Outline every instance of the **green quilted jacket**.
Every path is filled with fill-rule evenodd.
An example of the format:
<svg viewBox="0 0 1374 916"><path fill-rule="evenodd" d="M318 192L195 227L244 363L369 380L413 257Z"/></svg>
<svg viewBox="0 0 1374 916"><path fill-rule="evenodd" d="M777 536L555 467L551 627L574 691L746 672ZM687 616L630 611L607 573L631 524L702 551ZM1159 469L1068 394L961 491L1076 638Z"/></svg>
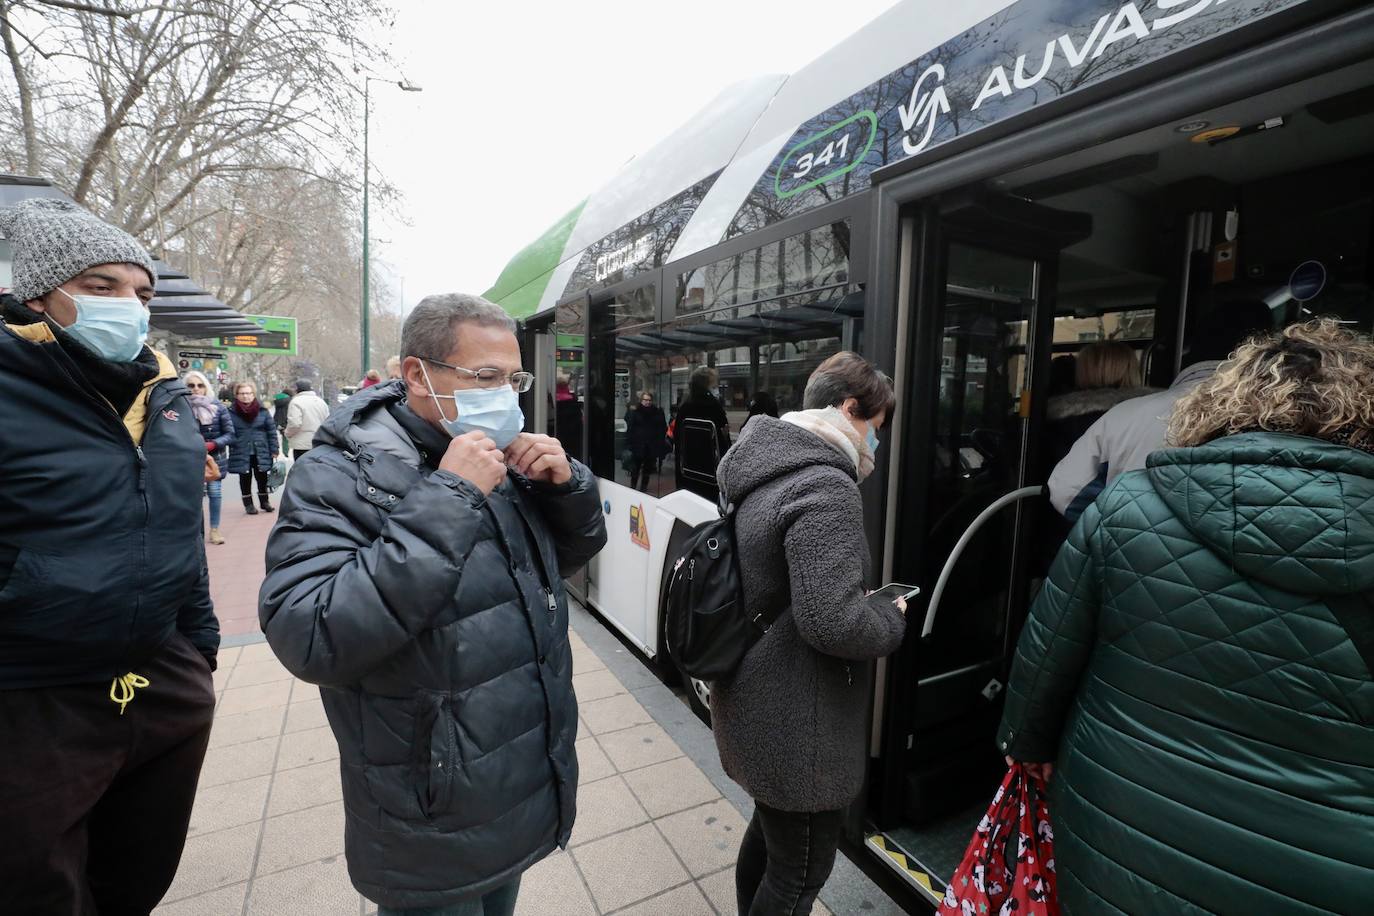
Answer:
<svg viewBox="0 0 1374 916"><path fill-rule="evenodd" d="M998 744L1003 753L1024 761L1058 761L1050 793L1060 901L1069 914L1257 914L1374 913L1374 677L1336 615L1374 613L1374 455L1305 437L1258 433L1222 438L1202 447L1156 452L1145 470L1121 476L1079 520L1035 602L1017 647Z"/></svg>

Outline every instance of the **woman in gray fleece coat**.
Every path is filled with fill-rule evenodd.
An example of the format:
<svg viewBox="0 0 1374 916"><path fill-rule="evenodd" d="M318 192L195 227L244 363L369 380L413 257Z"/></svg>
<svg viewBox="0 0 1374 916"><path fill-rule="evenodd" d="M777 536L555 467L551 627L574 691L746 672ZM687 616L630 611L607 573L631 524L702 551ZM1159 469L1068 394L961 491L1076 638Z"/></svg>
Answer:
<svg viewBox="0 0 1374 916"><path fill-rule="evenodd" d="M736 535L745 597L750 614L786 609L748 654L731 680L712 684L713 727L723 767L755 800L755 813L742 843L736 870L737 898L740 916L805 916L833 867L845 808L858 796L864 776L867 706L871 691L871 660L890 654L900 646L905 628L904 610L887 599L868 598L865 582L869 564L858 485L872 469L877 432L890 413L895 399L890 381L859 355L844 351L827 359L810 377L804 395L804 410L775 419L762 414L751 419L717 471L722 492L737 506Z"/></svg>

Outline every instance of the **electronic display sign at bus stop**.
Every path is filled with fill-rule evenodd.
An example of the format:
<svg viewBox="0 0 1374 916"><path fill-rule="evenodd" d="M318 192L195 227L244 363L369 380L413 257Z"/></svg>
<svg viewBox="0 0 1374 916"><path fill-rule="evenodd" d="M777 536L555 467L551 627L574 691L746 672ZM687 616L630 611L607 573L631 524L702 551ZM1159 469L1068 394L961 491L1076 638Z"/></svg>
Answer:
<svg viewBox="0 0 1374 916"><path fill-rule="evenodd" d="M262 330L258 333L246 333L220 337L219 342L221 347L232 352L255 353L278 355L297 355L297 319L292 317L245 315L243 317L257 324Z"/></svg>

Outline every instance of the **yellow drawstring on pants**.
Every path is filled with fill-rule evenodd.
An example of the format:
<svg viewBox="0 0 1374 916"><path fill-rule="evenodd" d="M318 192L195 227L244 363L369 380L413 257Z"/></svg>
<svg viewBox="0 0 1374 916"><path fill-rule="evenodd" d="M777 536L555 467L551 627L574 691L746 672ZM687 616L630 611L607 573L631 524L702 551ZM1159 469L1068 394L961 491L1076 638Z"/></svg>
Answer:
<svg viewBox="0 0 1374 916"><path fill-rule="evenodd" d="M151 683L144 677L130 672L122 676L113 679L110 694L111 700L120 705L120 715L122 716L125 706L134 699L136 689L147 688Z"/></svg>

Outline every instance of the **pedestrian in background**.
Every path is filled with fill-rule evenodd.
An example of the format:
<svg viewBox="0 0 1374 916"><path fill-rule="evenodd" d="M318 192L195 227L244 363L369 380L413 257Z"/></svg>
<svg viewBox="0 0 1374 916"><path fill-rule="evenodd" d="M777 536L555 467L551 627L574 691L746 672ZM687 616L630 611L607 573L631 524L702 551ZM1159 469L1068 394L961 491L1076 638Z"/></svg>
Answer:
<svg viewBox="0 0 1374 916"><path fill-rule="evenodd" d="M743 916L806 916L831 872L847 808L860 793L867 762L866 726L872 691L872 661L898 649L905 633L904 604L868 595L869 559L859 486L874 468L877 435L896 403L891 381L858 354L846 351L830 356L810 376L803 395L804 409L776 419L760 414L750 420L718 469L721 492L736 507L735 532L748 618L787 609L749 651L731 680L711 684L713 729L723 769L754 798L755 810L739 851L735 877L738 911Z"/></svg>
<svg viewBox="0 0 1374 916"><path fill-rule="evenodd" d="M0 297L0 664L0 889L0 911L16 914L147 914L157 906L177 872L212 723L219 630L208 590L201 497L207 452L186 389L168 358L145 345L156 274L153 260L136 240L67 201L38 198L0 212L0 230L13 249L11 295Z"/></svg>
<svg viewBox="0 0 1374 916"><path fill-rule="evenodd" d="M1050 781L1059 898L1065 914L1369 912L1374 882L1374 562L1374 346L1328 318L1255 339L1178 401L1170 422L1172 448L1151 454L1147 469L1121 475L1079 519L1030 612L1018 644L998 742L1007 758L1038 765ZM1302 881L1274 882L1273 877L1299 868Z"/></svg>
<svg viewBox="0 0 1374 916"><path fill-rule="evenodd" d="M234 386L235 399L231 413L237 442L229 460L228 470L238 475L242 500L246 513L250 515L259 514L253 502L253 485L256 480L258 500L261 511L269 513L274 511L269 499L268 476L278 452L277 430L271 413L263 409L257 397L255 386L250 382L240 382Z"/></svg>
<svg viewBox="0 0 1374 916"><path fill-rule="evenodd" d="M292 468L283 511L267 545L267 576L260 593L261 625L274 652L292 674L320 686L325 709L339 745L346 818L346 856L351 880L362 894L380 905L379 916L511 916L523 871L568 842L574 819L578 768L574 748L577 726L564 582L605 544L606 530L595 477L549 436L524 432L518 397L535 379L522 369L515 322L504 310L478 296L427 296L408 314L403 328L404 380L375 386L350 398L321 428L317 446Z"/></svg>
<svg viewBox="0 0 1374 916"><path fill-rule="evenodd" d="M387 359L386 366L387 380L395 380L401 378L401 360L398 355L394 355Z"/></svg>
<svg viewBox="0 0 1374 916"><path fill-rule="evenodd" d="M237 438L229 410L209 395L210 385L207 377L201 372L193 370L185 374L183 381L190 392L190 401L208 453L215 461L219 474L219 479L203 482L209 509L209 543L217 545L226 543L220 531L223 477L227 474L227 462L230 450Z"/></svg>
<svg viewBox="0 0 1374 916"><path fill-rule="evenodd" d="M368 388L378 384L382 381L380 372L375 369L369 369L366 373L359 387L359 390Z"/></svg>
<svg viewBox="0 0 1374 916"><path fill-rule="evenodd" d="M296 393L288 407L288 420L286 430L293 457L298 460L311 449L315 435L330 413L329 405L313 389L312 383L308 379L302 378L295 383Z"/></svg>
<svg viewBox="0 0 1374 916"><path fill-rule="evenodd" d="M281 453L287 454L289 447L286 432L289 420L289 404L292 396L289 388L284 388L273 397L273 419L279 435Z"/></svg>
<svg viewBox="0 0 1374 916"><path fill-rule="evenodd" d="M646 390L639 393L638 404L628 411L626 417L627 431L626 444L629 455L628 468L631 488L647 491L650 476L658 472L658 465L665 453L667 422L662 408L655 405L652 392Z"/></svg>

